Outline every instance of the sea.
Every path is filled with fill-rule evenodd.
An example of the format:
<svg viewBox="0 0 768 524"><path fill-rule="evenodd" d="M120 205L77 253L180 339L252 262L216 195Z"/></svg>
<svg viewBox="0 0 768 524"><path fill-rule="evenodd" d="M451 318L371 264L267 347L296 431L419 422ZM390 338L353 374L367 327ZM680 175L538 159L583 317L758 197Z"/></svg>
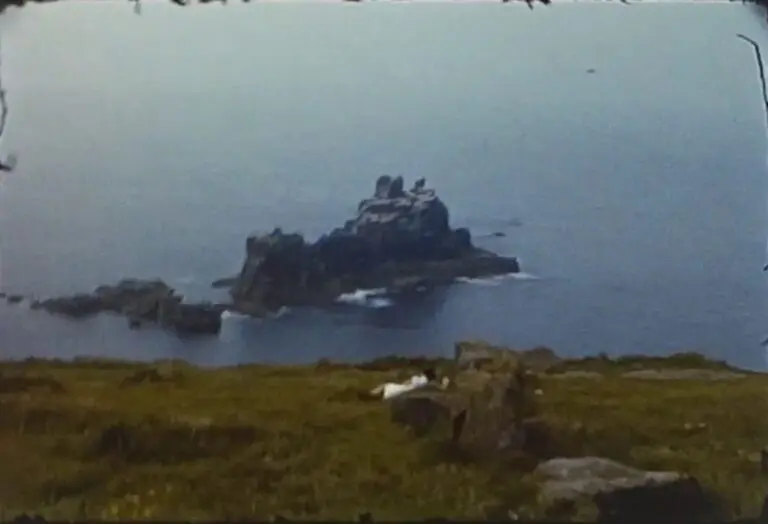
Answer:
<svg viewBox="0 0 768 524"><path fill-rule="evenodd" d="M0 290L39 298L82 292L129 277L163 279L192 301L225 299L210 283L240 270L247 235L279 227L315 238L353 217L359 201L371 195L378 175L403 175L407 186L422 176L449 207L453 226L470 228L478 246L520 258L523 274L464 281L415 299L397 303L362 289L327 310L287 309L261 320L225 313L221 335L185 340L159 329L129 330L125 319L105 315L76 322L29 310L28 304L0 305L0 358L96 356L136 360L179 358L205 367L257 362L300 364L319 360L360 361L388 355L450 355L457 340L477 339L516 348L550 347L562 356L664 354L693 350L749 369L768 369L764 340L768 334L767 211L766 121L753 48L735 35L742 32L768 49L768 28L763 15L740 3L555 3L548 7L482 2L228 2L181 8L169 2L143 1L140 15L128 1L70 1L6 9L0 17L0 74L9 109L0 155L17 154L17 170L3 175L0 190Z"/></svg>

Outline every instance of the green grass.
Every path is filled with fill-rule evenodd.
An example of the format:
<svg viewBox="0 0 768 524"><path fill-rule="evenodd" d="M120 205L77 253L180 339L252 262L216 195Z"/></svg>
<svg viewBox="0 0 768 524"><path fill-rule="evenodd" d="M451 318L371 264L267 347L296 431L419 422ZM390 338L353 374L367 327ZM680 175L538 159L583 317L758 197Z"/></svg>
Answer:
<svg viewBox="0 0 768 524"><path fill-rule="evenodd" d="M350 519L367 510L377 519L445 517L481 518L502 515L511 509L530 517L544 515L531 472L537 461L549 456L603 455L641 468L678 470L692 474L727 498L737 516L757 516L768 486L756 460L768 434L766 391L768 376L757 374L730 381L647 381L622 378L613 371L646 367L727 368L689 353L667 359L589 359L558 364L557 369L590 369L606 374L603 379L541 377L540 418L551 430L550 439L531 455L510 454L490 460L460 460L447 454L437 438L419 439L391 421L386 403L359 400L357 392L420 368L427 362L393 358L356 366L328 362L302 367L252 365L205 371L176 361L144 365L96 360L60 361L34 360L0 363L0 506L5 516L32 511L48 518L166 518L185 519L297 517ZM147 370L144 383L130 379Z"/></svg>

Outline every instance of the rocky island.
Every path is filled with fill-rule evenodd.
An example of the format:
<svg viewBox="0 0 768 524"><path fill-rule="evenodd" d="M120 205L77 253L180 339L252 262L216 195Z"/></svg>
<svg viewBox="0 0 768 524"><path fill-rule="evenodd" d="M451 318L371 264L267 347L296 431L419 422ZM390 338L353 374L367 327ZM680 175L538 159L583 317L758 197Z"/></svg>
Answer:
<svg viewBox="0 0 768 524"><path fill-rule="evenodd" d="M287 306L325 305L333 302L339 295L361 289L384 289L393 294L416 292L451 283L458 277L477 277L520 272L518 260L513 257L504 257L474 246L470 231L465 228L451 229L448 209L433 189L426 188L424 178L418 180L410 190L405 190L403 178L384 175L376 181L374 194L359 203L356 217L310 244L298 233L285 234L279 228L268 234L251 236L247 239L245 259L239 276L214 282L216 287L229 287L234 309L241 313L260 316Z"/></svg>
<svg viewBox="0 0 768 524"><path fill-rule="evenodd" d="M146 323L155 324L174 331L179 334L217 334L221 327L221 315L227 307L223 304L201 303L183 303L183 297L161 280L149 280L123 279L115 285L102 285L89 294L79 294L51 299L31 301L30 306L33 310L44 310L50 313L72 318L82 318L105 312L117 313L126 316L132 329L137 329ZM7 300L13 300L15 296L8 296Z"/></svg>
<svg viewBox="0 0 768 524"><path fill-rule="evenodd" d="M267 234L251 236L246 240L246 255L240 275L215 282L213 286L229 288L232 301L227 303L185 303L183 297L161 280L124 279L113 285L101 285L92 292L41 300L28 299L31 308L70 318L83 318L105 312L124 315L133 329L146 325L158 325L182 335L215 335L221 330L221 315L226 309L261 318L286 306L329 306L342 294L361 289L380 289L397 296L428 291L436 286L449 284L459 277L479 277L520 272L517 258L501 256L473 245L470 231L465 228L451 229L448 209L433 190L426 188L424 179L419 179L411 190L403 190L403 177L382 176L377 180L373 196L359 202L357 216L314 242L308 242L298 233L284 233L279 228ZM15 294L0 293L0 297L14 305L26 298Z"/></svg>

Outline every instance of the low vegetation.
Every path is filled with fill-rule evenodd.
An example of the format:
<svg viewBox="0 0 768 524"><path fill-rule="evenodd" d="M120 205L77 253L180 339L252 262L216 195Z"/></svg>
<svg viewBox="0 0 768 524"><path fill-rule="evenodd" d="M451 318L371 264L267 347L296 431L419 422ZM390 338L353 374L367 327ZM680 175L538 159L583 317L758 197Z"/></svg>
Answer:
<svg viewBox="0 0 768 524"><path fill-rule="evenodd" d="M694 354L683 354L665 359L627 358L614 361L604 357L555 363L537 377L537 414L552 430L547 444L532 450L496 455L492 460L461 458L449 454L437 439L416 438L410 429L392 422L388 405L380 400L367 400L360 394L380 383L405 376L429 363L448 370L450 362L390 358L356 366L325 362L303 367L251 365L205 371L178 361L143 364L98 360L5 362L0 367L0 518L31 511L47 518L172 519L273 518L350 519L369 511L376 520L438 517L459 518L496 518L514 513L523 518L551 515L551 509L539 501L537 481L531 473L538 461L555 456L602 456L644 469L688 472L726 498L735 516L756 517L768 489L768 481L760 473L760 454L768 435L766 391L768 375L753 373L731 379L645 380L625 377L624 372L642 369L706 369L734 373L733 369Z"/></svg>

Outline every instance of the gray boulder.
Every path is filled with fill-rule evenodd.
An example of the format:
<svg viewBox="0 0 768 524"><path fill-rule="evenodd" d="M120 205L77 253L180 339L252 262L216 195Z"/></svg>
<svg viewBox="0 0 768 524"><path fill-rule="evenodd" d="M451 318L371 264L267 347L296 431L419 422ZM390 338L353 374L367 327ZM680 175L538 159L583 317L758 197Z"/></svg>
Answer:
<svg viewBox="0 0 768 524"><path fill-rule="evenodd" d="M535 419L536 405L534 391L538 383L518 359L510 358L497 366L492 372L481 370L460 370L452 377L451 384L447 389L429 386L405 393L389 400L392 421L409 427L415 436L421 437L431 435L451 443L454 450L476 458L492 457L503 451L528 449L533 445L532 438L541 434L539 421Z"/></svg>
<svg viewBox="0 0 768 524"><path fill-rule="evenodd" d="M599 522L724 522L730 517L727 506L720 496L704 488L693 478L671 471L646 471L630 467L615 461L599 457L583 457L579 458L557 458L548 460L538 465L534 474L542 479L540 495L544 500L562 507L567 503L584 508L593 505Z"/></svg>
<svg viewBox="0 0 768 524"><path fill-rule="evenodd" d="M662 471L644 471L630 467L609 459L597 457L582 457L578 458L559 458L551 459L540 464L534 473L547 479L542 483L542 496L549 500L574 500L584 496L592 497L598 494L643 486L671 484L682 479L682 475L676 472Z"/></svg>
<svg viewBox="0 0 768 524"><path fill-rule="evenodd" d="M460 369L483 369L487 367L494 368L507 361L518 360L531 370L537 372L544 372L560 364L563 360L551 348L539 347L520 351L502 347L498 347L483 341L462 341L456 343L454 347L454 359Z"/></svg>

